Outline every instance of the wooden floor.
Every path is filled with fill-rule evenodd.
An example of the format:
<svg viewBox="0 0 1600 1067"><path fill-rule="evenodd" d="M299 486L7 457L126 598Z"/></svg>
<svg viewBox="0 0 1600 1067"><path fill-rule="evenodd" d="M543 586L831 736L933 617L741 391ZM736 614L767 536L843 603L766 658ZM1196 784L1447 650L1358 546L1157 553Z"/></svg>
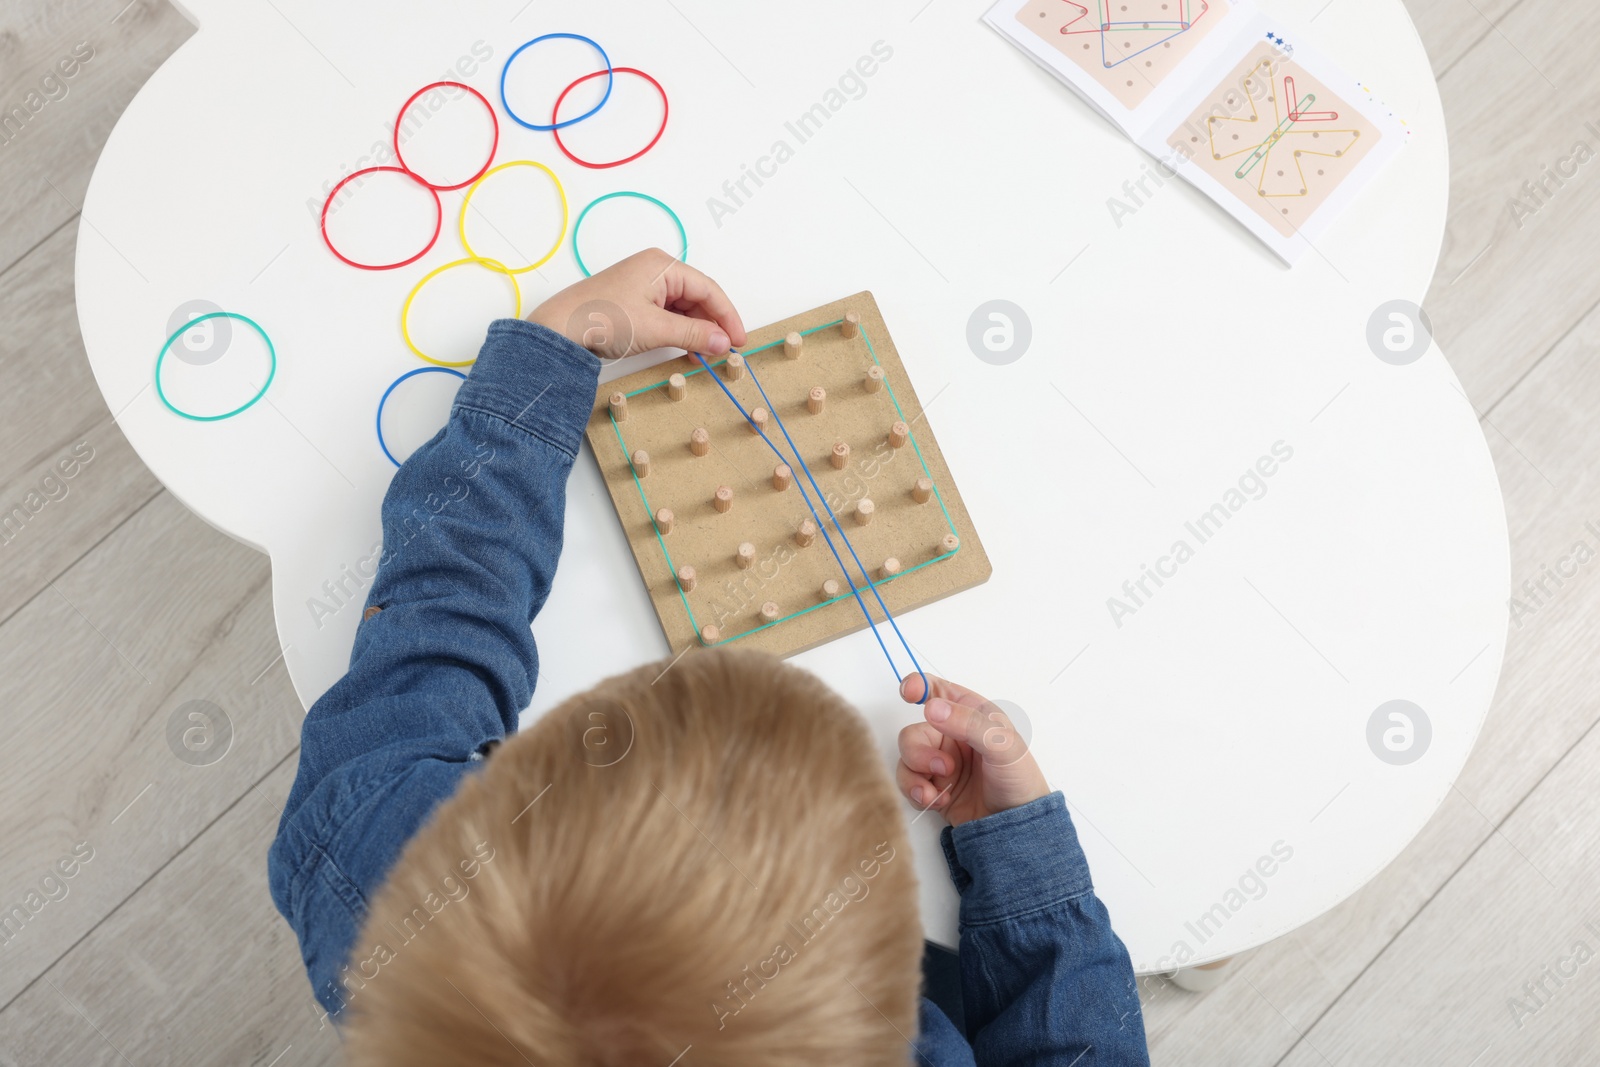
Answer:
<svg viewBox="0 0 1600 1067"><path fill-rule="evenodd" d="M192 30L164 0L9 0L0 7L0 103L10 108L62 57L93 48L65 95L44 107L0 155L0 512L36 493L48 502L0 550L0 911L21 905L30 918L0 940L0 1064L306 1064L338 1061L338 1042L314 1008L289 931L270 906L264 856L293 773L300 711L277 654L266 560L208 528L163 491L130 450L93 385L77 331L71 278L82 196L101 145L130 96ZM1394 865L1336 911L1237 962L1221 988L1199 997L1154 978L1143 989L1154 1060L1159 1065L1544 1065L1600 1063L1600 835L1600 562L1594 561L1513 626L1501 689L1476 752L1444 807ZM1516 582L1537 578L1580 541L1600 546L1600 280L1600 162L1589 162L1530 215L1514 217L1509 201L1582 140L1600 150L1599 8L1564 0L1410 0L1443 92L1453 159L1449 232L1427 310L1483 424L1507 498ZM177 759L167 737L195 699L224 709L234 733L225 759L200 767ZM54 476L62 460L77 464L70 481Z"/></svg>

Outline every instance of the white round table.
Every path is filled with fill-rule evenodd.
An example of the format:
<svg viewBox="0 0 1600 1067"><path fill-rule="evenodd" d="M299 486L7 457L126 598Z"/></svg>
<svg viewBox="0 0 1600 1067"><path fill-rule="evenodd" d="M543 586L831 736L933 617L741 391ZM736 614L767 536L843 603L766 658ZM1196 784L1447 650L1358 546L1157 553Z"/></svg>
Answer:
<svg viewBox="0 0 1600 1067"><path fill-rule="evenodd" d="M277 625L294 685L307 706L344 670L363 594L353 578L379 539L379 502L394 469L375 443L372 419L383 388L419 363L399 336L400 300L425 271L462 255L452 227L462 192L443 193L445 232L431 254L407 268L374 274L340 265L320 242L313 213L327 189L384 139L401 100L452 68L496 102L500 67L517 44L548 31L584 32L668 87L672 121L655 151L616 171L584 171L502 114L498 158L546 161L565 181L574 209L618 188L646 191L677 207L689 229L692 262L725 283L752 327L869 287L877 297L995 566L992 581L900 620L924 665L1023 709L1045 773L1067 796L1100 893L1141 972L1218 959L1282 934L1332 908L1392 860L1438 807L1469 753L1495 688L1506 632L1507 530L1495 475L1475 414L1437 347L1407 367L1376 359L1365 340L1370 315L1387 300L1422 300L1441 246L1448 182L1444 118L1425 52L1399 0L1327 7L1311 28L1317 43L1410 119L1413 143L1292 271L1189 186L1170 181L1128 218L1106 208L1147 157L978 19L985 5L826 1L782 21L730 0L672 4L491 4L387 4L383 16L308 0L188 0L201 29L150 79L113 132L89 188L76 261L80 324L100 390L140 456L179 499L218 529L271 554ZM572 475L565 555L537 633L544 670L531 714L666 650L591 456ZM251 316L271 333L280 366L265 400L232 420L195 424L165 410L150 384L172 313L196 299ZM872 636L863 632L797 658L858 704L892 760L894 734L909 718ZM1032 347L1009 366L979 360L967 343L968 317L993 298L1015 302L1031 319ZM951 942L956 908L929 816L914 826L928 934ZM1390 700L1410 701L1428 717L1403 764L1376 737L1406 724L1373 713ZM529 305L579 276L569 246L524 284ZM1268 10L1303 26L1322 0L1286 0ZM791 123L820 103L829 113L800 139ZM867 56L874 70L833 89Z"/></svg>

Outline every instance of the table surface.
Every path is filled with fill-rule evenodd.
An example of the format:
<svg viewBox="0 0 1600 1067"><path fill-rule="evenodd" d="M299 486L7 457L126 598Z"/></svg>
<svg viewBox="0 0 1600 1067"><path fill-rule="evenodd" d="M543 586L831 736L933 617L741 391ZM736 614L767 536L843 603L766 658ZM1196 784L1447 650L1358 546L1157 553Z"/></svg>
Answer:
<svg viewBox="0 0 1600 1067"><path fill-rule="evenodd" d="M101 392L140 456L179 499L218 529L271 554L277 625L296 690L307 705L342 673L359 611L309 608L379 541L378 504L394 469L375 446L372 418L386 384L420 365L398 330L400 301L426 270L463 255L452 232L411 268L372 274L340 265L320 242L311 207L382 138L401 101L476 49L491 54L466 80L494 100L501 65L520 42L551 31L585 32L668 87L672 121L654 152L616 171L584 171L502 115L498 161L533 157L558 171L576 208L619 188L651 192L683 214L695 264L725 282L752 326L870 287L875 293L995 564L991 582L900 620L922 663L1020 708L1046 774L1067 795L1101 895L1141 972L1223 957L1285 933L1333 907L1391 861L1439 806L1470 751L1496 684L1505 641L1509 565L1504 507L1477 419L1438 348L1404 368L1376 360L1365 341L1370 314L1389 299L1423 300L1441 244L1449 179L1443 114L1427 58L1400 0L1326 7L1318 0L1267 4L1289 27L1308 24L1319 45L1410 119L1413 143L1292 271L1193 189L1171 181L1119 220L1106 203L1145 172L1147 156L979 20L985 4L811 4L804 19L779 23L730 0L675 5L487 2L469 16L452 5L391 3L383 20L309 0L189 0L199 31L150 79L111 135L87 194L76 262L80 325ZM534 626L544 668L531 714L666 649L591 455L572 474L565 552L547 608ZM164 410L150 385L173 310L199 298L255 318L272 334L280 366L266 401L231 421L193 424ZM863 632L797 657L862 708L889 758L907 712L872 636ZM1024 357L1001 367L977 359L966 341L969 315L992 298L1024 308L1034 337ZM1367 736L1374 709L1394 698L1415 702L1432 724L1424 755L1400 767L1376 757ZM913 826L928 935L951 941L956 907L929 817ZM1221 501L1273 446L1293 453L1215 536L1199 545L1185 525ZM1183 539L1195 552L1130 615L1115 619L1107 604ZM784 140L791 149L731 212L713 212L710 201ZM529 303L580 276L568 247L524 283ZM828 93L877 43L889 58L837 99ZM843 103L803 142L787 124L813 107ZM463 193L442 194L448 223Z"/></svg>

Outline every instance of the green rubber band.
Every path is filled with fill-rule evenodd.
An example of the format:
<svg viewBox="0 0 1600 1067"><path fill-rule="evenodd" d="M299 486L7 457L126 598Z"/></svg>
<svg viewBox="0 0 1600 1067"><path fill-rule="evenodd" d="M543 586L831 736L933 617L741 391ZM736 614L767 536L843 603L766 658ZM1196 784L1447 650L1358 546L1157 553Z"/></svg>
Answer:
<svg viewBox="0 0 1600 1067"><path fill-rule="evenodd" d="M675 225L679 233L682 249L678 259L683 262L687 262L688 242L686 230L682 221L676 212L664 202L650 195L633 191L617 191L602 196L593 201L582 210L573 226L572 237L572 244L574 256L581 271L586 278L593 276L585 264L578 247L578 237L583 221L593 208L610 199L625 197L641 199L656 205L666 213Z"/></svg>
<svg viewBox="0 0 1600 1067"><path fill-rule="evenodd" d="M191 320L171 335L163 345L157 359L154 373L156 392L162 404L176 415L196 422L212 422L224 420L237 415L250 408L265 395L275 377L277 362L275 348L270 338L262 327L252 319L242 314L224 311L206 313ZM177 408L166 396L161 384L161 371L164 359L174 342L197 324L214 318L228 318L243 322L255 330L266 344L270 359L269 371L266 380L257 393L242 405L230 411L216 415L196 415Z"/></svg>
<svg viewBox="0 0 1600 1067"><path fill-rule="evenodd" d="M677 581L675 566L664 538L654 520L654 514L642 482L630 463L630 472L649 521L668 566L669 574L687 614L697 642L706 647L720 647L852 597L859 588L850 580L851 588L835 597L815 604L708 645L700 636L700 627L686 595ZM934 484L934 493L952 535L959 536L939 489L939 482L934 479L913 433L908 434L923 472ZM873 583L879 588L895 580L951 558L962 549L957 548ZM884 383L901 422L906 421L904 411L886 375ZM744 350L743 354L746 358L781 346L784 342L780 339L768 344ZM624 439L620 425L612 414L611 425L625 457L631 454ZM662 388L668 383L663 380L625 394L629 399ZM838 327L842 322L842 318L801 332L805 336ZM876 366L882 367L866 329L862 324L861 333ZM685 373L686 378L703 372L703 367ZM724 360L712 367L723 366Z"/></svg>

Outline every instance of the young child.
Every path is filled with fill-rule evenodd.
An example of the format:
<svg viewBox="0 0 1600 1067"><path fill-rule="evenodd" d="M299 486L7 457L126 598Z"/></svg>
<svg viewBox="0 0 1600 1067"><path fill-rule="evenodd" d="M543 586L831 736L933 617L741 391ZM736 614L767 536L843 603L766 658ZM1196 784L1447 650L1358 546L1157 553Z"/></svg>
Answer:
<svg viewBox="0 0 1600 1067"><path fill-rule="evenodd" d="M596 395L601 360L668 345L719 355L745 343L745 329L725 293L704 275L653 249L573 286L520 320L495 321L445 428L399 469L383 503L384 550L346 673L306 716L299 768L268 862L273 899L296 933L318 1002L341 1023L355 1064L691 1065L696 1064L1147 1064L1145 1037L1130 961L1097 898L1061 794L1052 793L1003 712L971 691L933 677L922 720L901 731L898 788L914 805L944 816L943 847L960 898L962 1018L952 1019L919 995L922 947L915 882L900 803L860 716L813 676L759 653L707 650L605 681L516 734L539 664L529 625L546 599L562 545L565 485ZM907 677L900 694L910 704L924 696L922 676Z"/></svg>

